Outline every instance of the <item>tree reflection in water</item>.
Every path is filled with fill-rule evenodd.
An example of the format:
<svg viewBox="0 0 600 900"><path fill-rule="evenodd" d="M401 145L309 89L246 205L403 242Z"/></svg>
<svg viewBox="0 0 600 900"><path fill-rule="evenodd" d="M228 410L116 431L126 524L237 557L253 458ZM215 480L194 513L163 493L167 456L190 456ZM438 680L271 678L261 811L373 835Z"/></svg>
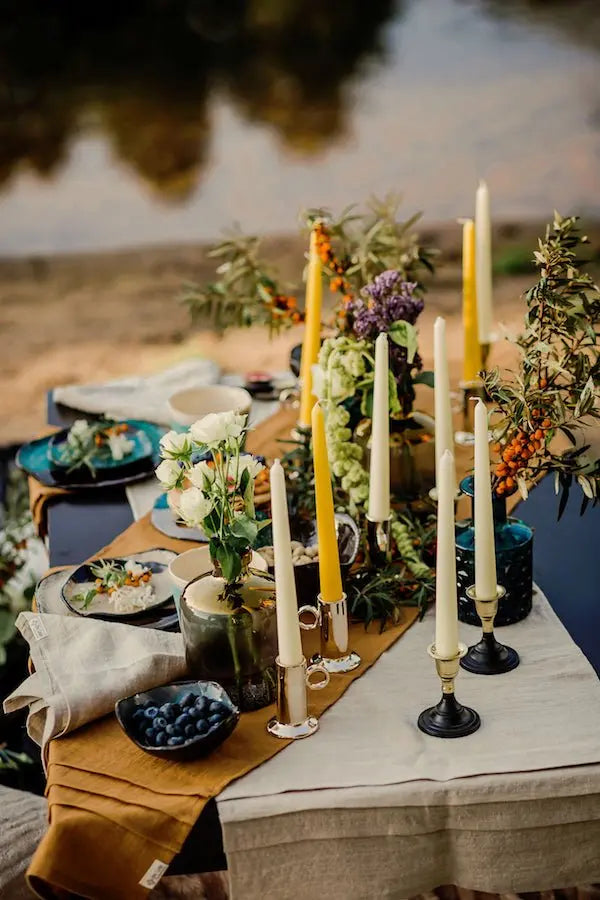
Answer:
<svg viewBox="0 0 600 900"><path fill-rule="evenodd" d="M106 0L100 3L65 0L51 4L46 0L1 0L0 5L0 56L3 60L0 93L0 184L7 182L18 169L28 167L43 177L52 175L66 158L71 140L81 132L95 128L104 132L119 158L134 169L163 199L177 201L190 196L200 179L210 143L209 102L212 94L225 94L247 119L271 126L290 150L305 153L318 152L344 131L351 100L348 88L367 58L383 59L384 51L379 38L385 23L402 12L402 4L389 0L215 0Z"/></svg>

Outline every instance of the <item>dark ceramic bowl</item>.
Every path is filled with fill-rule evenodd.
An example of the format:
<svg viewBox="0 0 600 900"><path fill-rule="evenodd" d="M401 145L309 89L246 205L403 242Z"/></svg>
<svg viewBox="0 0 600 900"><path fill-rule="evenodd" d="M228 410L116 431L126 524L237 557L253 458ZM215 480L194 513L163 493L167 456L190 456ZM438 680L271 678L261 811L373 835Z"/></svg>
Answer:
<svg viewBox="0 0 600 900"><path fill-rule="evenodd" d="M338 525L338 544L342 581L349 573L351 568L355 561L360 545L360 533L356 522L347 513L336 513L335 518ZM294 572L298 604L300 606L316 602L317 595L320 591L319 574L319 563L317 561L294 566ZM301 541L305 547L314 546L317 542L316 521L299 524L291 523L291 536L293 540ZM270 574L274 574L274 567L269 567Z"/></svg>
<svg viewBox="0 0 600 900"><path fill-rule="evenodd" d="M160 758L176 761L189 761L208 755L225 741L233 732L238 722L240 714L238 708L233 704L225 690L217 682L203 681L185 681L159 687L119 700L115 705L115 714L120 725L128 737L141 749ZM193 737L180 746L151 746L140 741L137 736L133 716L136 710L148 702L159 707L168 702L176 702L188 692L198 696L203 696L211 700L221 701L231 712L219 723L213 726L206 734Z"/></svg>

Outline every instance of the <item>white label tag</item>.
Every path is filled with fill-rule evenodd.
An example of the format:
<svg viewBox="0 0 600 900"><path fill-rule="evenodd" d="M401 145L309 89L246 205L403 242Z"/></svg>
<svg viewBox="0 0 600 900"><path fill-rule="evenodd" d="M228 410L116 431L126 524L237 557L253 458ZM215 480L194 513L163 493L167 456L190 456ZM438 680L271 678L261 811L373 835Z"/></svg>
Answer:
<svg viewBox="0 0 600 900"><path fill-rule="evenodd" d="M157 859L150 865L150 866L142 878L139 883L142 887L150 889L154 888L158 883L168 868L168 865Z"/></svg>
<svg viewBox="0 0 600 900"><path fill-rule="evenodd" d="M38 641L42 639L48 635L47 629L39 616L34 616L29 619L29 622L32 634L36 641Z"/></svg>

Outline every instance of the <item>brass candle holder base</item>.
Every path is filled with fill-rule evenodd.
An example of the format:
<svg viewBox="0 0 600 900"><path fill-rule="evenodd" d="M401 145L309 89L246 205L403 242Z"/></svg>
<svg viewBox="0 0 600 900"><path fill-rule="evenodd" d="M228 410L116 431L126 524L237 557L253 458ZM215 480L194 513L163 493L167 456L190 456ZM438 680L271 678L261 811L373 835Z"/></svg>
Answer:
<svg viewBox="0 0 600 900"><path fill-rule="evenodd" d="M266 725L268 733L280 739L299 739L309 736L317 731L319 726L318 719L314 716L308 716L306 689L317 690L324 688L329 683L329 674L323 666L317 664L307 666L305 658L300 664L293 666L283 666L278 657L276 661L277 675L277 714ZM314 674L321 674L323 677L316 681L311 680Z"/></svg>
<svg viewBox="0 0 600 900"><path fill-rule="evenodd" d="M361 658L357 653L348 649L348 623L346 593L343 593L339 601L332 603L323 601L322 596L318 595L318 604L316 608L310 605L302 606L299 610L299 615L305 614L313 616L313 622L309 623L300 621L300 627L305 630L311 630L320 627L320 652L311 658L311 663L315 665L321 665L331 674L339 674L351 671L360 666Z"/></svg>
<svg viewBox="0 0 600 900"><path fill-rule="evenodd" d="M474 584L465 590L468 598L474 601L477 612L481 620L483 631L481 640L477 644L470 646L467 653L460 661L460 666L464 669L475 674L491 675L500 674L510 671L517 667L520 661L518 653L512 648L498 642L494 635L493 626L499 603L505 595L506 591L503 587L497 586L496 597L485 599L477 597Z"/></svg>
<svg viewBox="0 0 600 900"><path fill-rule="evenodd" d="M391 544L391 516L382 521L372 520L367 515L366 519L367 525L367 533L368 555L369 561L372 567L376 569L383 569L390 565L392 557Z"/></svg>
<svg viewBox="0 0 600 900"><path fill-rule="evenodd" d="M455 432L454 439L457 444L464 446L474 445L474 404L470 402L473 399L481 399L485 401L486 397L486 392L482 381L476 380L467 382L463 381L459 383L462 398L461 411L463 428Z"/></svg>
<svg viewBox="0 0 600 900"><path fill-rule="evenodd" d="M448 658L439 656L433 643L428 647L428 653L435 661L437 671L442 683L442 698L438 704L423 711L418 718L418 726L421 731L431 736L443 738L454 738L466 736L473 733L480 727L481 721L477 712L470 707L462 706L456 699L454 691L454 682L458 672L460 659L465 656L467 649L464 644L459 644L458 651L453 657Z"/></svg>

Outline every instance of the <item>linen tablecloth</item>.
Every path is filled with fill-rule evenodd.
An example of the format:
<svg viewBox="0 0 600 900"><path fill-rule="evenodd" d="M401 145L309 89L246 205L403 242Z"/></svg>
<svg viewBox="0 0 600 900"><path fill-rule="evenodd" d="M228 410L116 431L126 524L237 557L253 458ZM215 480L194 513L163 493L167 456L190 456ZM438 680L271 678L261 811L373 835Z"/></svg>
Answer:
<svg viewBox="0 0 600 900"><path fill-rule="evenodd" d="M522 623L497 631L521 653L521 667L502 676L484 677L461 671L457 680L457 697L481 713L482 729L465 739L442 740L423 735L415 728L418 711L437 700L438 680L425 648L432 635L431 615L409 632L322 719L320 732L308 742L296 742L286 753L229 786L217 799L230 875L233 900L263 897L266 884L276 900L308 900L319 894L333 898L406 897L448 883L491 892L532 891L600 879L600 681L537 589L532 614ZM476 628L461 625L461 639L472 644L478 633Z"/></svg>

